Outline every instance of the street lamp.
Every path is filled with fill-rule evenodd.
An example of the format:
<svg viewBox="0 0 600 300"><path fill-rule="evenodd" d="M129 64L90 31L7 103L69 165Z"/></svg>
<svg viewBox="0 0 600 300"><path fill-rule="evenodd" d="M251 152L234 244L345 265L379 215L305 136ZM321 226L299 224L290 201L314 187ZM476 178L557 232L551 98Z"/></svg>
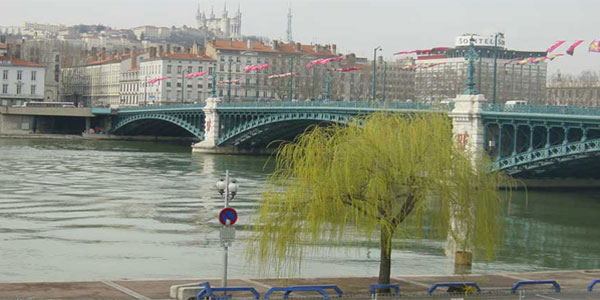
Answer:
<svg viewBox="0 0 600 300"><path fill-rule="evenodd" d="M379 47L374 48L373 69L373 84L372 97L375 102L376 99L376 55L378 50L381 51L383 51L382 50L381 46L377 46Z"/></svg>
<svg viewBox="0 0 600 300"><path fill-rule="evenodd" d="M215 187L224 200L224 208L229 208L229 201L233 200L237 193L239 186L236 179L229 179L229 170L226 170L226 174L224 179L220 179L215 185ZM227 287L227 280L228 258L228 249L231 245L231 241L225 241L221 240L224 251L224 260L223 258L224 266L222 285L223 287ZM225 226L221 229L228 227L231 226ZM229 220L227 222L229 225ZM223 237L223 234L220 235Z"/></svg>
<svg viewBox="0 0 600 300"><path fill-rule="evenodd" d="M494 53L493 74L493 83L492 100L492 104L495 104L496 99L496 95L497 75L497 45L498 37L504 38L504 34L499 32L494 35Z"/></svg>

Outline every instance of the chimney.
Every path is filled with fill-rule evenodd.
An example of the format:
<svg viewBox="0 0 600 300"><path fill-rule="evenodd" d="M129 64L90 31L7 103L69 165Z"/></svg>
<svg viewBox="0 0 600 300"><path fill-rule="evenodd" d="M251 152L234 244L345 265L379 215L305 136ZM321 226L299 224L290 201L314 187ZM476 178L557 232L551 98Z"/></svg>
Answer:
<svg viewBox="0 0 600 300"><path fill-rule="evenodd" d="M118 56L118 52L117 50L113 50L112 53L111 59L112 57L112 59L116 59Z"/></svg>
<svg viewBox="0 0 600 300"><path fill-rule="evenodd" d="M134 50L130 50L131 66L131 68L132 70L137 69L137 54Z"/></svg>
<svg viewBox="0 0 600 300"><path fill-rule="evenodd" d="M233 47L233 38L230 38L229 45L231 47Z"/></svg>
<svg viewBox="0 0 600 300"><path fill-rule="evenodd" d="M185 53L187 54L191 53L191 49L192 48L188 47L183 48L185 49Z"/></svg>
<svg viewBox="0 0 600 300"><path fill-rule="evenodd" d="M100 54L100 58L101 60L105 60L106 58L106 49L107 48L103 47L102 46Z"/></svg>
<svg viewBox="0 0 600 300"><path fill-rule="evenodd" d="M272 40L271 45L272 43L272 49L274 50L278 50L279 44L278 45L278 40Z"/></svg>
<svg viewBox="0 0 600 300"><path fill-rule="evenodd" d="M296 51L301 51L301 43L296 43L295 48Z"/></svg>
<svg viewBox="0 0 600 300"><path fill-rule="evenodd" d="M163 45L159 45L158 50L158 55L159 57L163 57L164 55L164 47Z"/></svg>
<svg viewBox="0 0 600 300"><path fill-rule="evenodd" d="M337 55L337 49L336 44L332 44L331 46L332 52L334 55Z"/></svg>
<svg viewBox="0 0 600 300"><path fill-rule="evenodd" d="M253 41L251 40L247 40L247 48L249 49L253 49Z"/></svg>
<svg viewBox="0 0 600 300"><path fill-rule="evenodd" d="M157 51L156 47L150 47L150 58L154 58L156 57L156 53Z"/></svg>
<svg viewBox="0 0 600 300"><path fill-rule="evenodd" d="M166 53L168 54L172 54L171 50L171 46L172 45L168 44L166 46Z"/></svg>

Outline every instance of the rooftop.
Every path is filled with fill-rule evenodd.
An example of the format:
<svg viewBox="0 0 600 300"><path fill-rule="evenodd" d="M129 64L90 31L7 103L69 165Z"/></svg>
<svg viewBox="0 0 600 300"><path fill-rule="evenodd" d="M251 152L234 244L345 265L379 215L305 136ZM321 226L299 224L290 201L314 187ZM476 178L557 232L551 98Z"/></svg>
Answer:
<svg viewBox="0 0 600 300"><path fill-rule="evenodd" d="M218 50L245 51L251 51L271 53L277 53L305 55L330 56L335 56L330 46L308 45L304 45L299 43L295 44L291 43L287 44L282 42L274 42L277 46L266 45L260 42L252 42L251 48L249 48L249 41L217 40L213 42L214 47Z"/></svg>
<svg viewBox="0 0 600 300"><path fill-rule="evenodd" d="M39 64L21 59L9 57L10 56L0 56L0 64L9 64L13 66L37 67L44 67L44 65Z"/></svg>

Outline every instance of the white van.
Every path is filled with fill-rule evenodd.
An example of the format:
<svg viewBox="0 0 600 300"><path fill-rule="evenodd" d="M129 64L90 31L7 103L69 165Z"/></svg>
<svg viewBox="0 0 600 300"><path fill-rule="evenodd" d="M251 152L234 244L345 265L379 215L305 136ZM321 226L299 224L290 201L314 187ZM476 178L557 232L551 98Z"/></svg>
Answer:
<svg viewBox="0 0 600 300"><path fill-rule="evenodd" d="M512 106L527 105L527 101L525 100L509 100L511 101L506 101L505 105L508 106Z"/></svg>

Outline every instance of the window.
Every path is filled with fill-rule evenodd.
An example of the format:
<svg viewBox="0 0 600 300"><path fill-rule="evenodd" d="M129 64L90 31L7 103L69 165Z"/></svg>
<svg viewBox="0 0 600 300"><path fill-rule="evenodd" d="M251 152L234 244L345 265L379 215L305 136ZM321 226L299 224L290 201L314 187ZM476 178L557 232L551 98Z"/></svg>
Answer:
<svg viewBox="0 0 600 300"><path fill-rule="evenodd" d="M197 95L197 99L200 99L198 100L202 99L202 92L198 92Z"/></svg>
<svg viewBox="0 0 600 300"><path fill-rule="evenodd" d="M8 84L3 84L2 87L2 94L7 94L8 92Z"/></svg>
<svg viewBox="0 0 600 300"><path fill-rule="evenodd" d="M36 85L31 85L31 95L35 95L36 93Z"/></svg>
<svg viewBox="0 0 600 300"><path fill-rule="evenodd" d="M22 75L23 71L19 71L21 70L17 71L17 80L22 80Z"/></svg>
<svg viewBox="0 0 600 300"><path fill-rule="evenodd" d="M187 87L188 88L193 88L193 85L192 84L188 84Z"/></svg>
<svg viewBox="0 0 600 300"><path fill-rule="evenodd" d="M224 71L224 64L220 64L219 70L222 71Z"/></svg>
<svg viewBox="0 0 600 300"><path fill-rule="evenodd" d="M198 72L203 72L203 67L201 66L198 67Z"/></svg>
<svg viewBox="0 0 600 300"><path fill-rule="evenodd" d="M177 86L177 87L181 87L182 86L180 81L179 83L178 81Z"/></svg>
<svg viewBox="0 0 600 300"><path fill-rule="evenodd" d="M208 83L208 86L206 86L210 89L212 89L212 83Z"/></svg>
<svg viewBox="0 0 600 300"><path fill-rule="evenodd" d="M187 73L192 73L193 71L193 67L192 66L188 66L187 71Z"/></svg>
<svg viewBox="0 0 600 300"><path fill-rule="evenodd" d="M212 75L213 71L213 68L211 67L209 67L209 75Z"/></svg>
<svg viewBox="0 0 600 300"><path fill-rule="evenodd" d="M61 56L57 55L55 57L55 61L57 64L60 60L60 57Z"/></svg>
<svg viewBox="0 0 600 300"><path fill-rule="evenodd" d="M236 62L240 62L241 60L239 56L237 57L236 58Z"/></svg>
<svg viewBox="0 0 600 300"><path fill-rule="evenodd" d="M7 80L8 78L8 72L10 71L6 70L3 70L3 78L1 79Z"/></svg>
<svg viewBox="0 0 600 300"><path fill-rule="evenodd" d="M18 84L20 85L17 85L17 92L15 93L20 94L21 94L22 89L22 85Z"/></svg>
<svg viewBox="0 0 600 300"><path fill-rule="evenodd" d="M166 85L167 87L171 87L171 82L167 82Z"/></svg>
<svg viewBox="0 0 600 300"><path fill-rule="evenodd" d="M167 74L171 74L172 70L172 66L171 65L167 65Z"/></svg>
<svg viewBox="0 0 600 300"><path fill-rule="evenodd" d="M31 80L34 81L36 80L36 73L38 72L34 71L31 71Z"/></svg>
<svg viewBox="0 0 600 300"><path fill-rule="evenodd" d="M240 72L240 65L238 65L240 64L236 65L236 72Z"/></svg>
<svg viewBox="0 0 600 300"><path fill-rule="evenodd" d="M200 83L196 86L200 89L203 88L203 84Z"/></svg>
<svg viewBox="0 0 600 300"><path fill-rule="evenodd" d="M177 74L181 74L182 72L182 66L180 65L178 66L177 67Z"/></svg>

